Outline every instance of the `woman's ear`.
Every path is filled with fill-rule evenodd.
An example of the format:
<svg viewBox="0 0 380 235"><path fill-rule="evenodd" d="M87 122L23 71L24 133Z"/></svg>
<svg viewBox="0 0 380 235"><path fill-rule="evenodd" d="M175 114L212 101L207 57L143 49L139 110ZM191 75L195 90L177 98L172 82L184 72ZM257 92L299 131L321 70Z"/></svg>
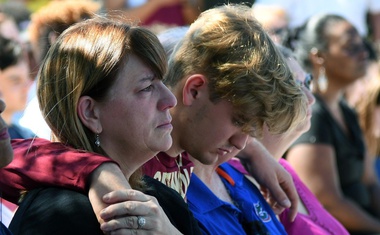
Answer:
<svg viewBox="0 0 380 235"><path fill-rule="evenodd" d="M309 57L313 65L323 66L324 62L323 53L322 55L321 51L316 48L312 48L310 52Z"/></svg>
<svg viewBox="0 0 380 235"><path fill-rule="evenodd" d="M204 75L198 74L194 74L187 78L182 91L183 103L185 105L190 105L197 99L202 98L205 96L209 97L208 96L208 89L206 79Z"/></svg>
<svg viewBox="0 0 380 235"><path fill-rule="evenodd" d="M94 133L98 134L102 132L102 126L100 121L99 110L97 107L97 103L94 99L89 96L81 96L78 102L77 111L79 117L83 124Z"/></svg>

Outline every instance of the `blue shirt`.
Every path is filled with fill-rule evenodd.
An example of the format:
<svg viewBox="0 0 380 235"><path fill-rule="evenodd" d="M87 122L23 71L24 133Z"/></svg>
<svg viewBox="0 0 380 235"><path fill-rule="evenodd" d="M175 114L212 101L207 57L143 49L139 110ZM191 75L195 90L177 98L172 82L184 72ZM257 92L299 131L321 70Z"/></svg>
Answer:
<svg viewBox="0 0 380 235"><path fill-rule="evenodd" d="M242 174L227 163L223 163L219 168L226 173L228 180L224 177L221 178L234 203L232 204L221 200L193 173L187 195L187 201L190 209L198 221L203 234L269 234L287 234L283 226L278 220L276 216L261 194L257 187Z"/></svg>

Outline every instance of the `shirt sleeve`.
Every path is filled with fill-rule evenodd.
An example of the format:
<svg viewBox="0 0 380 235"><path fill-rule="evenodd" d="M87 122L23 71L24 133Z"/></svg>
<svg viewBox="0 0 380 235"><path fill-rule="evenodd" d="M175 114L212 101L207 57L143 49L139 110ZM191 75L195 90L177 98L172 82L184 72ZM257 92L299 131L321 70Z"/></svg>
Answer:
<svg viewBox="0 0 380 235"><path fill-rule="evenodd" d="M87 184L92 172L103 163L110 162L116 163L110 158L97 154L89 152L76 150L68 147L60 143L55 143L42 139L28 139L24 140L12 140L12 146L14 150L14 159L11 164L0 170L0 188L2 192L2 197L16 204L22 191L28 191L37 188L51 186L62 187L85 193L88 191Z"/></svg>
<svg viewBox="0 0 380 235"><path fill-rule="evenodd" d="M311 119L311 125L309 130L298 138L294 143L293 146L299 144L318 144L316 143L323 144L332 144L332 136L330 133L331 127L330 123L331 121L329 117L328 119L328 115L325 110L321 109L320 106L316 105L313 109L313 113Z"/></svg>

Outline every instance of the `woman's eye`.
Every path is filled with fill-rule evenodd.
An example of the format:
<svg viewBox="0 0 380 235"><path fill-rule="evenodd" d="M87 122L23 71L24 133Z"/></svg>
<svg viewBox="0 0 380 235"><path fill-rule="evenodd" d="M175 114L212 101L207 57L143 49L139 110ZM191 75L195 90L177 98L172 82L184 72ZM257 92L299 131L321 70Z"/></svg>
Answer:
<svg viewBox="0 0 380 235"><path fill-rule="evenodd" d="M141 90L141 91L148 92L152 90L153 90L153 85L149 85L149 86Z"/></svg>

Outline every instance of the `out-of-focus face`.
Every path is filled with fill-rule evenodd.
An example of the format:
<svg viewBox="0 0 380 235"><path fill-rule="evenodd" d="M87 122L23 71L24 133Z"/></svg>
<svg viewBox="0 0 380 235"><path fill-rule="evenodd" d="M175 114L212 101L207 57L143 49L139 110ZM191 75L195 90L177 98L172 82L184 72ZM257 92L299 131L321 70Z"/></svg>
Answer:
<svg viewBox="0 0 380 235"><path fill-rule="evenodd" d="M324 64L327 76L329 78L341 86L345 86L351 83L357 79L365 75L366 72L367 60L368 55L365 49L362 39L354 27L347 22L338 22L331 27L327 34L329 34L328 49L325 53Z"/></svg>
<svg viewBox="0 0 380 235"><path fill-rule="evenodd" d="M187 118L187 122L182 135L181 134L180 146L196 159L202 163L207 165L214 164L219 164L231 158L232 154L237 152L245 147L248 139L248 135L242 132L242 128L235 123L233 108L229 102L224 100L214 103L209 100L208 94L205 94L202 101L192 107L192 113L189 114Z"/></svg>
<svg viewBox="0 0 380 235"><path fill-rule="evenodd" d="M297 132L299 132L299 136L300 135L305 132L309 129L311 124L310 121L312 114L312 105L315 103L315 99L311 91L311 86L310 88L312 78L310 74L306 74L297 61L293 58L287 58L286 61L296 80L298 84L300 84L301 88L305 94L308 100L308 109L307 116L304 122L299 124L297 128Z"/></svg>
<svg viewBox="0 0 380 235"><path fill-rule="evenodd" d="M0 23L0 34L7 38L12 39L18 42L22 42L19 30L18 29L17 25L13 20L9 19L5 19L4 21Z"/></svg>
<svg viewBox="0 0 380 235"><path fill-rule="evenodd" d="M285 10L278 6L273 5L269 6L263 5L257 5L253 7L253 14L258 21L262 26L274 42L282 45L284 41L288 35L289 32L288 27L288 17Z"/></svg>
<svg viewBox="0 0 380 235"><path fill-rule="evenodd" d="M7 106L4 115L8 123L8 119L14 112L22 111L25 107L27 102L27 98L29 87L30 89L31 81L29 75L29 68L26 62L22 61L17 64L9 67L1 71L0 72L0 91Z"/></svg>
<svg viewBox="0 0 380 235"><path fill-rule="evenodd" d="M120 72L116 81L109 92L105 101L99 104L100 114L100 120L102 127L102 131L100 134L101 145L110 157L122 164L125 159L124 157L132 154L133 158L136 162L144 163L152 157L158 152L167 150L172 144L171 132L172 128L171 122L172 118L168 110L176 105L176 100L174 96L168 89L142 61L136 55L130 55L128 62ZM149 156L149 158L141 159L141 156Z"/></svg>
<svg viewBox="0 0 380 235"><path fill-rule="evenodd" d="M3 100L1 98L1 91L0 94L0 168L1 168L7 165L12 161L13 157L13 151L10 142L10 137L8 133L7 125L3 119L2 119L1 115L5 108L5 104Z"/></svg>
<svg viewBox="0 0 380 235"><path fill-rule="evenodd" d="M277 15L278 16L275 15L264 25L263 26L268 33L268 34L274 42L279 44L283 44L289 32L288 26L288 22L285 16Z"/></svg>

